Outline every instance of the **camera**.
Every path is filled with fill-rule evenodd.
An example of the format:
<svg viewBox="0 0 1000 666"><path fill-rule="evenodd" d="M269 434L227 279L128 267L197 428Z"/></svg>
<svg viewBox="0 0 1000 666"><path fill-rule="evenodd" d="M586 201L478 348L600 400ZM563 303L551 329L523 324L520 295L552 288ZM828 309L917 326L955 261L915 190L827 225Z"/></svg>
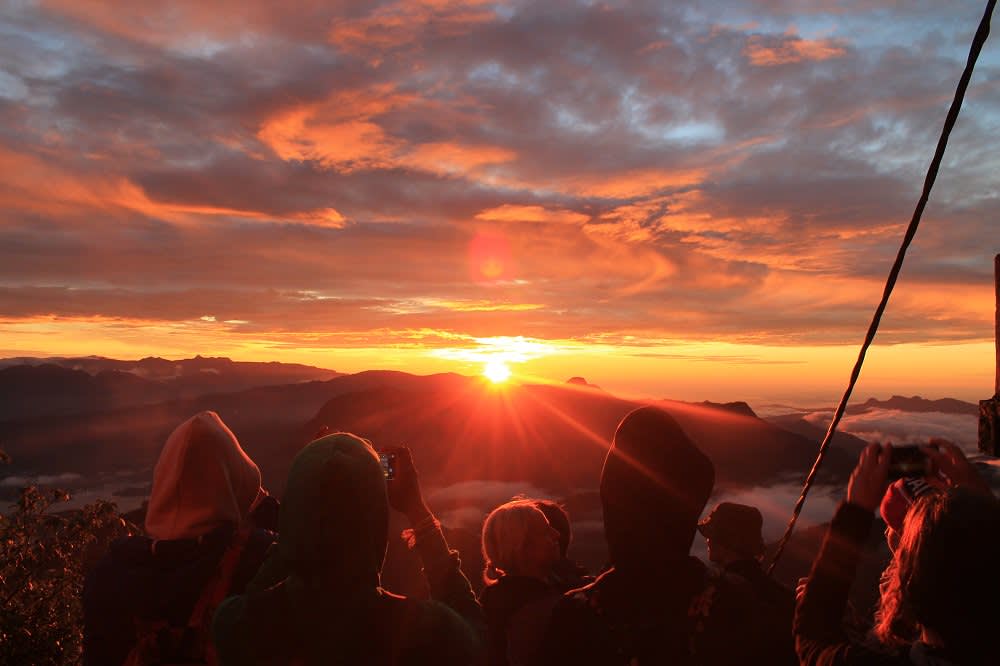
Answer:
<svg viewBox="0 0 1000 666"><path fill-rule="evenodd" d="M888 477L893 480L906 477L922 477L931 474L930 460L921 448L915 445L895 446L891 449Z"/></svg>
<svg viewBox="0 0 1000 666"><path fill-rule="evenodd" d="M386 481L394 479L395 475L395 469L396 453L379 452L379 457L383 470Z"/></svg>

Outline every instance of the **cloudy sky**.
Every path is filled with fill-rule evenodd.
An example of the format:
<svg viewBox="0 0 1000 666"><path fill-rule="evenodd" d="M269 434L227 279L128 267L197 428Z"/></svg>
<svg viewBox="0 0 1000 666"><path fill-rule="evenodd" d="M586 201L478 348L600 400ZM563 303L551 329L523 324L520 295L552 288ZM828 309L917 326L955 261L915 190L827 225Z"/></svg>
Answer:
<svg viewBox="0 0 1000 666"><path fill-rule="evenodd" d="M573 373L622 392L686 398L831 397L840 391L909 218L985 2L927 0L622 2L427 0L387 2L230 0L145 3L80 0L0 0L0 355L101 354L122 357L211 355L306 362L346 371L377 367L468 373L490 358L506 359L517 374L561 380ZM938 182L859 390L977 399L992 394L995 226L1000 217L1000 50L994 37L983 52Z"/></svg>

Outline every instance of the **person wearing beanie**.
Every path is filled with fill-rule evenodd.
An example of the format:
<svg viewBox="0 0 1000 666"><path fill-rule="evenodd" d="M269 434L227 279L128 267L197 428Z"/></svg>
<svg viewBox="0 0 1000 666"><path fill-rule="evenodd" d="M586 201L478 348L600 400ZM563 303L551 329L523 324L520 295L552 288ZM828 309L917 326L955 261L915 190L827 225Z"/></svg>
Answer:
<svg viewBox="0 0 1000 666"><path fill-rule="evenodd" d="M905 477L896 480L887 489L880 503L879 511L886 525L885 537L891 552L895 552L898 547L902 532L905 518L910 509L917 500L927 495L942 492L946 487L940 486L938 480L921 477Z"/></svg>
<svg viewBox="0 0 1000 666"><path fill-rule="evenodd" d="M428 664L464 666L478 661L481 650L482 613L468 581L461 572L457 553L449 549L439 524L424 502L408 448L395 449L395 478L387 482L380 459L369 441L348 433L333 433L309 443L293 460L280 510L278 543L244 594L228 598L215 613L213 633L221 665L302 664L366 664L376 666L402 666ZM431 600L409 599L384 590L379 581L387 547L390 506L408 516L430 589Z"/></svg>
<svg viewBox="0 0 1000 666"><path fill-rule="evenodd" d="M550 581L552 567L559 558L559 532L552 527L533 499L516 499L493 509L484 522L482 533L482 550L485 564L484 579L486 585L479 597L487 623L487 665L502 666L534 663L541 635L552 608L564 590L557 590Z"/></svg>
<svg viewBox="0 0 1000 666"><path fill-rule="evenodd" d="M83 663L87 665L117 665L139 656L138 664L163 659L212 659L208 630L215 604L228 594L241 592L257 571L274 539L274 533L258 526L255 520L261 507L277 504L261 487L261 472L241 447L235 436L215 412L207 411L195 415L178 426L167 439L154 468L152 489L145 520L146 536L133 536L113 542L108 552L88 576L83 591L84 635ZM196 640L174 640L184 632L194 633Z"/></svg>
<svg viewBox="0 0 1000 666"><path fill-rule="evenodd" d="M611 665L639 664L713 664L762 663L761 642L771 638L756 623L751 589L744 583L723 579L689 554L702 511L714 488L714 466L668 413L650 405L630 412L619 424L604 464L600 482L605 532L612 567L587 586L566 593L554 610L542 646L543 664Z"/></svg>

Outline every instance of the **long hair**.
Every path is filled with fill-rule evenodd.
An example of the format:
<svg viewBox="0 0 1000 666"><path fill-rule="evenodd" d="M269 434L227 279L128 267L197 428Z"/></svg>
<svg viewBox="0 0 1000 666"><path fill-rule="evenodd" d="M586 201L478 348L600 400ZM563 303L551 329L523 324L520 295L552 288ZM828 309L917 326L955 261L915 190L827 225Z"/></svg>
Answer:
<svg viewBox="0 0 1000 666"><path fill-rule="evenodd" d="M483 577L487 585L495 583L505 574L517 573L521 568L525 546L531 533L549 528L549 524L544 514L531 499L518 499L506 503L493 510L487 517L484 523L482 533L482 551L485 565Z"/></svg>
<svg viewBox="0 0 1000 666"><path fill-rule="evenodd" d="M997 601L1000 596L1000 574L993 569L1000 564L1000 502L995 497L958 488L944 493L925 496L912 507L905 518L901 540L886 572L876 619L875 634L885 645L898 646L913 642L919 636L921 628L932 631L939 637L948 653L969 663L996 663L1000 655L1000 644L994 634L999 615Z"/></svg>

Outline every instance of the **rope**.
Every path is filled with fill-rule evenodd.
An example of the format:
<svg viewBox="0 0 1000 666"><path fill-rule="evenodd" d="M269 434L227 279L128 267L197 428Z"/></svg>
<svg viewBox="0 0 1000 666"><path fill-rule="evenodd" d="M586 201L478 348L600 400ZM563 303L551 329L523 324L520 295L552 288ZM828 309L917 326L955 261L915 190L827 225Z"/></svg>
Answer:
<svg viewBox="0 0 1000 666"><path fill-rule="evenodd" d="M850 377L848 385L835 412L827 432L821 444L815 461L805 481L789 522L768 569L768 574L772 573L790 538L807 496L815 480L860 374L867 351L874 339L883 314L898 277L908 248L915 235L941 163L950 134L957 120L967 88L981 50L990 32L990 20L997 0L988 0L986 9L972 43L966 66L958 85L952 104L947 115L937 147L926 176L923 189L887 280L881 300L874 314Z"/></svg>

